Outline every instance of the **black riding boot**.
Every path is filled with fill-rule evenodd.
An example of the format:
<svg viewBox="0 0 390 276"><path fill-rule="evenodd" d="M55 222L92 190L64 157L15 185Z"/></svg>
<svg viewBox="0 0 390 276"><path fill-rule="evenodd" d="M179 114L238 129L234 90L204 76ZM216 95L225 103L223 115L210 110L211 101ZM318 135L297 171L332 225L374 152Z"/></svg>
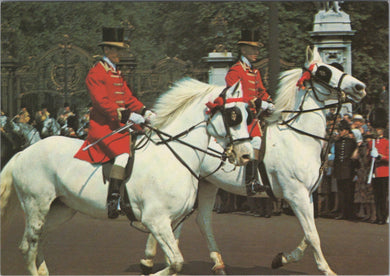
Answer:
<svg viewBox="0 0 390 276"><path fill-rule="evenodd" d="M262 192L266 191L266 187L259 181L257 172L258 168L258 160L251 160L246 166L245 176L246 190L248 196L250 196L254 195L258 192Z"/></svg>
<svg viewBox="0 0 390 276"><path fill-rule="evenodd" d="M107 200L108 218L113 219L117 218L119 215L118 205L120 197L120 187L123 180L118 179L114 178L110 178L109 183L108 193Z"/></svg>

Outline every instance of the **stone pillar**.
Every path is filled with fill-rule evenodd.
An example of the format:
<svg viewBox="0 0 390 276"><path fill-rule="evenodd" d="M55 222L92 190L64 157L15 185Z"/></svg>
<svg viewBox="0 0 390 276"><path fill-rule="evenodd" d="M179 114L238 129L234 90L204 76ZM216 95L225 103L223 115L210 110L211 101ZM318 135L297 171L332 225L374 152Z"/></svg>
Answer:
<svg viewBox="0 0 390 276"><path fill-rule="evenodd" d="M235 59L232 54L225 49L224 43L225 43L224 39L226 32L227 22L220 12L210 21L210 27L215 35L215 48L212 52L208 53L208 56L202 58L203 61L209 64L209 78L208 80L209 84L224 86L226 85L225 81L225 77L230 67L233 63Z"/></svg>
<svg viewBox="0 0 390 276"><path fill-rule="evenodd" d="M209 84L225 86L226 85L225 81L225 77L227 73L235 58L236 57L233 57L231 52L212 52L208 54L208 56L203 58L203 61L207 62L209 65L209 78L208 80Z"/></svg>
<svg viewBox="0 0 390 276"><path fill-rule="evenodd" d="M357 32L351 29L351 25L350 16L341 10L338 1L327 1L322 3L322 7L315 16L313 26L313 31L309 32L315 47L317 47L322 58L325 63L329 64L336 62L340 64L344 67L344 71L349 74L352 74L352 62L351 37ZM352 109L351 104L345 104L343 113L352 113Z"/></svg>

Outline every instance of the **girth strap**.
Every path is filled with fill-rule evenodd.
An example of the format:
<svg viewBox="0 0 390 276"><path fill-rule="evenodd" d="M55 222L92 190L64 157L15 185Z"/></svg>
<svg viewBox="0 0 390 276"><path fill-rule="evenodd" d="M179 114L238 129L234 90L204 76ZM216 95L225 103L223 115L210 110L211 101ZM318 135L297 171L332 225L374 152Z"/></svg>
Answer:
<svg viewBox="0 0 390 276"><path fill-rule="evenodd" d="M266 142L267 128L267 124L263 132L263 140L261 144L259 161L258 166L259 173L262 181L263 185L268 187L269 188L265 190L267 194L272 200L277 201L277 200L272 190L269 179L266 169L264 161L264 157L266 149Z"/></svg>

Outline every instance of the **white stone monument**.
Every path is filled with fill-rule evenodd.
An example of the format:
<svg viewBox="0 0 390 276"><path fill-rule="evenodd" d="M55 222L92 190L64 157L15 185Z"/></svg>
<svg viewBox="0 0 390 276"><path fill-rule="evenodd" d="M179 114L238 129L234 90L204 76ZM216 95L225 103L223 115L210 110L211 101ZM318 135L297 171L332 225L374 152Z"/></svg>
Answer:
<svg viewBox="0 0 390 276"><path fill-rule="evenodd" d="M315 16L313 26L313 31L309 32L315 47L317 47L322 58L325 63L330 64L335 62L340 64L344 67L344 71L349 74L352 74L351 38L355 33L357 31L352 30L350 17L348 14L341 10L339 3L343 1L323 1L320 10ZM342 112L343 114L348 113L352 114L352 108L351 104L345 104Z"/></svg>

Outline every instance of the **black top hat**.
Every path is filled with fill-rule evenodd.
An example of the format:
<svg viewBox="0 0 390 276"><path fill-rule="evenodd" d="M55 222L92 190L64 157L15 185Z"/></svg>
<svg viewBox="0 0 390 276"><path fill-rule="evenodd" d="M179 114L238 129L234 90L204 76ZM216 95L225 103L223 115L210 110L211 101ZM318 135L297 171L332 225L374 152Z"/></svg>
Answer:
<svg viewBox="0 0 390 276"><path fill-rule="evenodd" d="M383 108L374 108L371 112L369 116L369 120L373 128L385 128L387 127L388 119L387 111Z"/></svg>
<svg viewBox="0 0 390 276"><path fill-rule="evenodd" d="M260 41L259 43L260 35L259 31L255 30L242 30L241 33L241 37L240 41L238 41L237 45L248 45L261 48L260 47L264 46Z"/></svg>
<svg viewBox="0 0 390 276"><path fill-rule="evenodd" d="M97 45L102 46L108 45L106 46L112 46L122 48L129 48L129 45L123 42L124 40L124 28L103 27L103 41Z"/></svg>

